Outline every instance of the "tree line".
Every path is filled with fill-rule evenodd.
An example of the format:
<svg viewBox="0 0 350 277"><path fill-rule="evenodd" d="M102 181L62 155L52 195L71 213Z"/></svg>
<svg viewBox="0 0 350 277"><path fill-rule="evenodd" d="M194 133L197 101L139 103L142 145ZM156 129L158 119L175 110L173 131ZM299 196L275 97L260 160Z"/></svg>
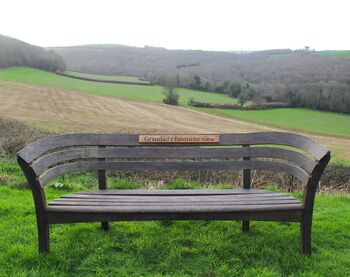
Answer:
<svg viewBox="0 0 350 277"><path fill-rule="evenodd" d="M279 103L284 102L291 107L299 107L312 109L350 114L350 86L346 84L341 84L337 82L324 82L288 85L280 84L254 84L247 82L243 82L226 80L220 84L213 84L202 80L201 76L196 74L185 78L181 78L177 74L175 81L170 78L156 78L151 81L164 86L192 88L191 89L214 92L227 95L233 98L237 98L240 105L242 106L248 101L252 101L258 104L277 102Z"/></svg>
<svg viewBox="0 0 350 277"><path fill-rule="evenodd" d="M11 66L26 66L54 72L58 71L63 72L65 69L65 64L61 56L51 50L45 50L40 47L31 45L22 41L5 36L0 35L0 68L3 68Z"/></svg>

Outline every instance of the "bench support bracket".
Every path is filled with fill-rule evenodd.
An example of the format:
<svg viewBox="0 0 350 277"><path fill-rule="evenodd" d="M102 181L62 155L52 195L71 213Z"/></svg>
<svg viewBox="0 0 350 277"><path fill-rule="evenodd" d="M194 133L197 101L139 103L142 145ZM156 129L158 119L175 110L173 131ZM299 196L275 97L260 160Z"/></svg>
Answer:
<svg viewBox="0 0 350 277"><path fill-rule="evenodd" d="M243 187L245 189L250 189L251 187L251 170L249 169L244 169L243 172L243 179L242 177ZM242 221L242 230L243 232L247 232L249 231L250 223L249 221ZM244 157L243 160L250 160L250 158L248 157ZM249 145L243 145L243 148L249 148Z"/></svg>
<svg viewBox="0 0 350 277"><path fill-rule="evenodd" d="M107 188L107 172L104 170L99 170L98 173L98 179L99 189L102 190L106 190ZM109 222L101 222L101 227L105 232L109 231ZM107 160L102 158L98 160L100 161L104 161ZM104 146L99 146L99 149L104 148Z"/></svg>

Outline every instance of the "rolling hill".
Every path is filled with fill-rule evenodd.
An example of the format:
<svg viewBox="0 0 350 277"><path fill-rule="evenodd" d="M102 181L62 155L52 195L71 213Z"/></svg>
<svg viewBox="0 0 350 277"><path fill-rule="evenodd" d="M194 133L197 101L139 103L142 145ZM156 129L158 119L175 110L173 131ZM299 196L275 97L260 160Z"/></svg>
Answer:
<svg viewBox="0 0 350 277"><path fill-rule="evenodd" d="M162 103L164 96L163 94L164 88L160 86L150 86L134 85L118 84L95 82L86 81L62 76L49 72L23 67L12 67L5 70L0 70L0 80L5 80L37 85L85 92L93 94L116 97L124 99L137 100ZM198 91L190 89L183 88L179 89L180 96L179 103L184 106L187 106L188 100L191 97L199 101L214 103L236 103L238 99L233 99L226 95L214 93Z"/></svg>
<svg viewBox="0 0 350 277"><path fill-rule="evenodd" d="M67 64L68 69L82 72L111 75L121 75L152 78L161 76L174 77L179 74L180 79L185 79L192 75L200 75L204 82L209 82L215 84L223 83L227 80L241 82L247 82L257 85L265 83L264 85L278 83L285 85L311 83L316 83L324 81L333 81L343 83L349 80L350 60L342 58L347 51L323 52L301 51L293 51L288 49L260 51L243 53L194 50L170 50L163 48L146 46L142 48L120 45L84 45L68 47L57 47L51 48L62 56Z"/></svg>
<svg viewBox="0 0 350 277"><path fill-rule="evenodd" d="M242 53L193 50L168 50L164 48L150 47L141 48L119 45L85 45L81 46L52 48L63 57L69 69L77 71L96 74L121 75L140 77L153 83L163 85L171 83L179 87L193 88L198 90L215 92L245 99L262 102L266 101L289 102L292 106L297 107L343 113L350 113L350 60L347 56L347 51L329 51L321 52L301 50L293 51L288 49L263 51Z"/></svg>
<svg viewBox="0 0 350 277"><path fill-rule="evenodd" d="M208 113L213 113L222 117L242 120L267 126L330 135L340 137L350 137L350 115L310 110L311 109L284 108L281 109L249 111L216 109L195 109ZM0 70L0 80L13 81L37 86L74 91L78 91L101 96L108 96L120 99L141 101L145 102L162 103L164 87L156 86L128 85L85 81L62 76L49 72L23 67L12 67L5 70ZM191 97L199 101L214 103L235 103L238 101L225 95L182 88L178 90L180 97L180 105L184 107L189 107L187 101Z"/></svg>
<svg viewBox="0 0 350 277"><path fill-rule="evenodd" d="M154 133L169 132L190 133L197 132L201 133L214 132L246 132L266 130L292 130L312 136L326 145L332 150L333 160L348 163L350 159L350 116L333 113L327 113L305 109L282 109L262 111L235 111L191 110L186 108L186 102L182 103L183 107L177 107L161 104L162 95L160 87L139 86L97 83L64 77L48 72L20 67L0 70L0 116L14 118L51 132L145 132ZM227 96L213 93L185 90L185 94L190 93L204 97L225 97L230 100ZM216 115L207 114L214 111ZM308 122L303 122L306 117Z"/></svg>

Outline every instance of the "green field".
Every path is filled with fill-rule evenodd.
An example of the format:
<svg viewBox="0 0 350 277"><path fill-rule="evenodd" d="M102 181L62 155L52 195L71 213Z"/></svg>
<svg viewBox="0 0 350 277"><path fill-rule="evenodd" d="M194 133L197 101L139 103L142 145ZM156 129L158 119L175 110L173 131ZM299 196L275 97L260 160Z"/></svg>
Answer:
<svg viewBox="0 0 350 277"><path fill-rule="evenodd" d="M318 51L317 53L322 55L334 57L350 57L350 50L326 50L324 51Z"/></svg>
<svg viewBox="0 0 350 277"><path fill-rule="evenodd" d="M164 88L157 86L144 86L136 85L114 84L86 81L60 76L56 74L31 68L21 67L12 67L0 71L0 80L4 80L36 85L79 91L94 94L106 96L111 96L125 99L145 101L156 102L161 103L164 96L162 93ZM237 100L221 94L207 92L203 92L194 90L181 88L178 91L180 95L180 104L186 107L189 98L193 98L198 101L213 103L237 103Z"/></svg>
<svg viewBox="0 0 350 277"><path fill-rule="evenodd" d="M140 78L131 76L117 76L101 75L84 73L72 71L65 71L64 73L68 75L79 77L88 78L98 80L118 81L128 82L147 83L145 84L149 83L149 82L141 80Z"/></svg>
<svg viewBox="0 0 350 277"><path fill-rule="evenodd" d="M242 233L239 222L227 221L123 222L112 223L110 232L103 232L98 223L55 225L51 227L51 252L46 255L38 255L36 225L34 207L31 192L27 189L9 188L3 185L4 177L15 176L15 173L6 174L1 170L0 175L0 259L1 275L7 276L189 276L345 276L349 273L350 249L350 196L332 195L317 195L314 213L313 236L313 254L309 257L300 255L298 247L299 239L299 225L294 223L252 222L250 233ZM46 197L50 200L78 189L67 188L59 189L51 187L46 189ZM123 182L119 184L112 184L112 187L135 188L135 184ZM295 195L300 198L300 194Z"/></svg>
<svg viewBox="0 0 350 277"><path fill-rule="evenodd" d="M202 108L199 110L213 113L217 115L224 116L230 118L235 118L260 124L277 127L295 130L301 130L307 132L311 132L339 136L350 137L350 115L312 110L309 109L293 108L276 109L255 111L230 110L216 109L206 109Z"/></svg>

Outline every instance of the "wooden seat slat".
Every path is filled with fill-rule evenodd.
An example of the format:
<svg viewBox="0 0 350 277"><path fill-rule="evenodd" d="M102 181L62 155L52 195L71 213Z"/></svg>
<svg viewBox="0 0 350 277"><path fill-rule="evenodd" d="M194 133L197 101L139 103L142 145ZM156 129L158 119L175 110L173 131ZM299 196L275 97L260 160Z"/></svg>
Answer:
<svg viewBox="0 0 350 277"><path fill-rule="evenodd" d="M292 197L281 194L270 193L272 194L264 194L264 197L255 195L236 195L233 197L230 195L219 195L207 196L203 195L199 196L189 196L191 195L185 196L117 196L97 195L93 195L75 194L62 196L61 200L62 199L90 199L113 200L132 200L136 201L149 200L147 201L155 200L153 201L162 200L166 201L187 200L189 201L202 200L200 201L213 199L214 200L222 200L229 199L227 200L236 199L267 199L280 198L295 199Z"/></svg>
<svg viewBox="0 0 350 277"><path fill-rule="evenodd" d="M94 191L89 191L89 193L82 194L81 192L63 196L50 202L48 207L58 206L63 207L77 207L78 211L82 207L107 207L108 212L113 207L117 210L120 208L129 207L132 209L154 209L160 212L162 208L165 212L169 212L169 207L176 210L178 206L181 210L185 207L213 207L218 209L222 208L225 212L227 207L234 207L237 211L239 206L244 210L248 207L255 209L259 206L266 208L267 206L282 207L292 207L289 205L303 205L296 198L282 193L275 192L271 192L264 190L243 190L239 193L227 194L220 194L222 190L215 190L216 194L200 194L205 190L195 190L196 195L190 194L190 191L185 190L181 190L182 195L174 195L168 190L164 191L162 195L141 195L143 194L131 195L126 194L118 195L114 195L115 191L94 194ZM124 193L130 193L130 190L122 191Z"/></svg>
<svg viewBox="0 0 350 277"><path fill-rule="evenodd" d="M293 197L285 196L270 196L268 197L237 197L233 198L229 197L219 197L221 198L215 197L209 198L199 197L197 198L193 197L189 198L183 197L175 197L177 198L171 197L157 197L159 198L151 197L132 197L134 198L128 197L111 198L95 197L88 198L70 197L64 197L52 200L55 201L94 201L117 202L153 202L165 202L188 201L196 202L209 201L247 201L270 200L297 200Z"/></svg>
<svg viewBox="0 0 350 277"><path fill-rule="evenodd" d="M178 206L187 205L193 206L194 204L197 205L211 206L213 205L217 206L226 205L258 205L265 204L263 205L286 204L300 204L300 201L292 200L272 200L244 201L246 200L240 201L200 201L196 202L188 201L183 202L179 201L175 202L160 201L156 202L152 201L144 202L130 202L126 201L122 202L116 201L118 202L102 201L58 201L54 200L47 205L59 205L63 206L68 205L79 206L145 206L152 205L163 206L174 205Z"/></svg>
<svg viewBox="0 0 350 277"><path fill-rule="evenodd" d="M200 212L228 212L251 211L261 211L284 210L294 210L303 209L303 204L276 204L274 205L236 205L214 206L201 206L197 205L179 206L160 206L156 205L150 206L65 206L53 205L47 206L46 210L49 212L67 212L82 213L86 212L107 213L143 213L147 212L164 213L178 213L187 212L191 213Z"/></svg>
<svg viewBox="0 0 350 277"><path fill-rule="evenodd" d="M120 189L98 190L92 190L77 192L77 194L105 195L139 195L143 196L152 195L224 195L228 194L228 195L232 194L236 195L237 194L264 194L272 192L262 189L242 189L236 188L238 189L178 189L166 190L164 189L160 190L148 189L150 190L140 189L124 190Z"/></svg>

